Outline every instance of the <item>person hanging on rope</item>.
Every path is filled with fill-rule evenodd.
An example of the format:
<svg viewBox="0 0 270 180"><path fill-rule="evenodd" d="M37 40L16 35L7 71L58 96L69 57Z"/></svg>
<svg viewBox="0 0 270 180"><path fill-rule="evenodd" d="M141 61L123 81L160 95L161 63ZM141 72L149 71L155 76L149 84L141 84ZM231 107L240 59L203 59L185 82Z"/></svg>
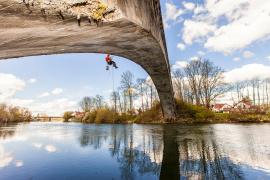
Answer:
<svg viewBox="0 0 270 180"><path fill-rule="evenodd" d="M106 59L107 64L109 65L113 65L113 67L118 68L116 65L117 64L113 61L112 60L109 54L108 54L105 59Z"/></svg>

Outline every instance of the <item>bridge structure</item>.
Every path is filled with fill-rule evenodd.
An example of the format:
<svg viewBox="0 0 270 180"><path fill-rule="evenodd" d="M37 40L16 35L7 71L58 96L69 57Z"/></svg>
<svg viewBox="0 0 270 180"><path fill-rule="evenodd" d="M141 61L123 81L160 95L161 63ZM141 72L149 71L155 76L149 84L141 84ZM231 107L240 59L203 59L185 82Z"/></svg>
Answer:
<svg viewBox="0 0 270 180"><path fill-rule="evenodd" d="M159 0L87 0L49 0L0 0L0 59L6 59L32 56L56 54L79 53L99 53L110 54L126 58L140 65L149 75L152 79L158 92L162 107L164 119L168 121L175 119L176 113L171 77L170 66L168 56Z"/></svg>
<svg viewBox="0 0 270 180"><path fill-rule="evenodd" d="M63 117L57 117L50 116L46 117L32 117L37 120L38 119L48 119L48 121L51 121L51 119L63 119Z"/></svg>

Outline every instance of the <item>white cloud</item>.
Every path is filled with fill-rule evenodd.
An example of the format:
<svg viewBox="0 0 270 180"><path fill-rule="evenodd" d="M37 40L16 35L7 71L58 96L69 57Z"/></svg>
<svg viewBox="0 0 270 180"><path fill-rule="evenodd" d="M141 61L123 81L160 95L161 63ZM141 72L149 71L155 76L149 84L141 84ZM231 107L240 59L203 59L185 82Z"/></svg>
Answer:
<svg viewBox="0 0 270 180"><path fill-rule="evenodd" d="M176 20L178 17L184 13L184 10L181 9L177 10L177 6L174 5L169 3L165 3L166 11L166 19Z"/></svg>
<svg viewBox="0 0 270 180"><path fill-rule="evenodd" d="M240 68L236 68L228 72L224 73L225 79L226 82L231 83L239 82L247 80L251 80L255 78L262 79L269 78L270 76L270 66L266 66L262 64L247 64L249 65L244 65L244 66Z"/></svg>
<svg viewBox="0 0 270 180"><path fill-rule="evenodd" d="M30 79L26 82L31 83L35 83L37 80L33 78Z"/></svg>
<svg viewBox="0 0 270 180"><path fill-rule="evenodd" d="M76 109L78 102L76 101L70 101L66 98L61 98L63 99L57 99L46 103L42 103L32 104L34 105L28 108L31 110L31 111L36 113L41 112L45 113L49 115L59 115L64 112L69 110L71 111Z"/></svg>
<svg viewBox="0 0 270 180"><path fill-rule="evenodd" d="M255 42L266 40L270 34L270 7L270 1L260 0L241 0L237 1L233 0L221 0L217 1L209 0L202 5L198 5L194 10L194 14L191 19L185 21L183 31L183 40L188 44L198 41L205 44L203 46L211 51L221 52L226 55L231 54L237 50L242 49ZM223 24L220 24L221 20Z"/></svg>
<svg viewBox="0 0 270 180"><path fill-rule="evenodd" d="M42 143L32 143L35 148L39 149L44 145Z"/></svg>
<svg viewBox="0 0 270 180"><path fill-rule="evenodd" d="M198 51L198 54L202 56L206 54L202 51Z"/></svg>
<svg viewBox="0 0 270 180"><path fill-rule="evenodd" d="M133 88L129 88L130 92L134 93L135 94L139 94L139 91L137 89Z"/></svg>
<svg viewBox="0 0 270 180"><path fill-rule="evenodd" d="M199 61L201 59L199 57L195 56L196 57L192 57L188 60L193 61Z"/></svg>
<svg viewBox="0 0 270 180"><path fill-rule="evenodd" d="M202 42L204 38L205 38L211 35L217 29L216 25L212 25L206 22L199 22L190 20L186 20L184 23L183 34L182 38L185 43L189 45L192 45L193 43L193 41Z"/></svg>
<svg viewBox="0 0 270 180"><path fill-rule="evenodd" d="M26 83L22 80L18 78L11 74L8 74L0 73L0 101L2 102L6 102L10 100L14 95L15 97L16 91L21 90L25 90L26 88Z"/></svg>
<svg viewBox="0 0 270 180"><path fill-rule="evenodd" d="M55 146L51 145L47 145L45 148L45 150L47 150L49 152L55 152L57 150Z"/></svg>
<svg viewBox="0 0 270 180"><path fill-rule="evenodd" d="M192 10L195 8L195 4L193 3L183 1L182 5L183 3L183 5L186 9L191 11Z"/></svg>
<svg viewBox="0 0 270 180"><path fill-rule="evenodd" d="M61 98L63 99L58 99L44 103L41 103L35 100L30 100L32 99L27 100L15 99L10 99L10 101L9 102L14 106L26 107L27 108L31 111L33 115L37 115L39 113L44 113L51 116L60 116L66 111L74 111L77 109L78 103L77 101L71 101L67 98Z"/></svg>
<svg viewBox="0 0 270 180"><path fill-rule="evenodd" d="M239 57L235 57L234 59L233 57L233 61L239 61L241 59Z"/></svg>
<svg viewBox="0 0 270 180"><path fill-rule="evenodd" d="M11 74L8 74L0 73L0 93L5 92L11 90L24 90L26 87L26 83L22 80L18 78Z"/></svg>
<svg viewBox="0 0 270 180"><path fill-rule="evenodd" d="M57 88L53 90L52 93L55 94L61 94L63 91L63 89L59 88Z"/></svg>
<svg viewBox="0 0 270 180"><path fill-rule="evenodd" d="M255 53L253 53L249 51L245 51L243 54L243 55L245 58L249 58L255 55L253 54Z"/></svg>
<svg viewBox="0 0 270 180"><path fill-rule="evenodd" d="M111 90L113 89L109 90L107 90L103 92L110 93L111 93L115 91L116 90Z"/></svg>
<svg viewBox="0 0 270 180"><path fill-rule="evenodd" d="M188 62L186 61L178 61L175 63L176 64L172 66L172 69L178 69L185 68L188 64Z"/></svg>
<svg viewBox="0 0 270 180"><path fill-rule="evenodd" d="M184 44L180 43L178 43L177 46L177 48L181 50L181 51L185 50L185 46L186 47Z"/></svg>
<svg viewBox="0 0 270 180"><path fill-rule="evenodd" d="M41 94L36 97L48 97L50 94L47 92L45 92Z"/></svg>
<svg viewBox="0 0 270 180"><path fill-rule="evenodd" d="M269 56L265 58L269 59L267 60L270 60L270 56Z"/></svg>
<svg viewBox="0 0 270 180"><path fill-rule="evenodd" d="M194 13L197 14L198 14L202 12L207 10L201 5L197 4L197 7L194 9Z"/></svg>
<svg viewBox="0 0 270 180"><path fill-rule="evenodd" d="M9 165L10 162L12 162L15 156L15 153L13 152L5 152L4 145L3 147L0 143L0 170L4 167Z"/></svg>
<svg viewBox="0 0 270 180"><path fill-rule="evenodd" d="M166 13L166 15L164 19L163 17L163 21L165 29L166 29L170 28L170 24L169 26L168 21L173 20L171 21L181 22L182 20L182 18L178 18L183 14L184 14L184 10L180 9L177 9L177 6L174 5L169 3L165 3Z"/></svg>
<svg viewBox="0 0 270 180"><path fill-rule="evenodd" d="M20 167L23 166L24 162L23 164L23 161L15 161L14 164L16 167Z"/></svg>

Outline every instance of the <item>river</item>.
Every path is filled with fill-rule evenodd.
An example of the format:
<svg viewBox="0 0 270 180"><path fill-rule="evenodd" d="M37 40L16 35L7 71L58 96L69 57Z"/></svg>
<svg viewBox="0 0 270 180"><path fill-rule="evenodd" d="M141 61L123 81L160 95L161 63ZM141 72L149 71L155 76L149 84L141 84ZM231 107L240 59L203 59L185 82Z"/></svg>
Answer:
<svg viewBox="0 0 270 180"><path fill-rule="evenodd" d="M270 124L199 124L185 125L181 124L175 125L171 124L165 125L140 125L136 124L122 125L106 125L53 122L32 122L1 126L0 131L0 180L7 180L42 180L91 179L95 180L102 179L123 179L127 180L138 179L233 179L270 179Z"/></svg>

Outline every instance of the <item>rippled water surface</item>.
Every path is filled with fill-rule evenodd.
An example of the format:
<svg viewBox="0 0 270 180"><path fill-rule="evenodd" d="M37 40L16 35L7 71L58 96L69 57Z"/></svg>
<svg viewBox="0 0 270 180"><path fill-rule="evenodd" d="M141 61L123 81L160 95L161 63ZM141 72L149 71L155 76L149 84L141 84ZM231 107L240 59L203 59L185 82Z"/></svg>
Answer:
<svg viewBox="0 0 270 180"><path fill-rule="evenodd" d="M103 125L51 122L35 122L26 124L7 125L0 127L0 180L39 179L43 180L77 179L153 179L270 179L270 124L236 124L190 125Z"/></svg>

